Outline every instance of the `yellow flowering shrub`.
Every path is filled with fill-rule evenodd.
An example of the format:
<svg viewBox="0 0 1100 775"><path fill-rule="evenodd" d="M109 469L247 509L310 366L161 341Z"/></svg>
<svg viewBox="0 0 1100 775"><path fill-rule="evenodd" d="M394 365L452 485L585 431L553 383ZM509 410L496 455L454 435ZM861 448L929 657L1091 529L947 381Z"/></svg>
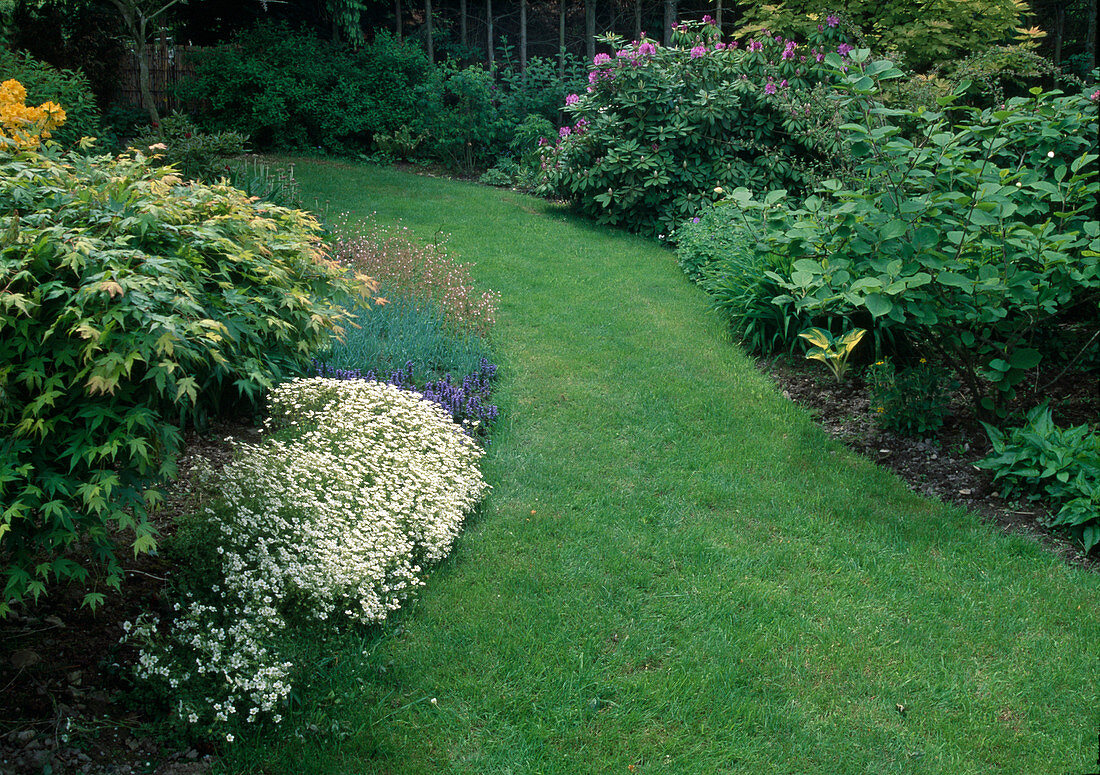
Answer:
<svg viewBox="0 0 1100 775"><path fill-rule="evenodd" d="M64 109L56 103L48 101L36 107L26 105L26 90L20 82L14 79L10 79L0 84L0 138L13 143L19 148L35 148L41 141L50 137L51 133L65 122L66 116Z"/></svg>

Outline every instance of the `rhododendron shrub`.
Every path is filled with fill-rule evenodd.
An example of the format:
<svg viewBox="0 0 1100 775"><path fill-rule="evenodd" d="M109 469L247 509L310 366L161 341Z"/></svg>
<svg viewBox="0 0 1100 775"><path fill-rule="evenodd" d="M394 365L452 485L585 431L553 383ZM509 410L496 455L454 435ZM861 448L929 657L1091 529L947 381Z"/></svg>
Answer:
<svg viewBox="0 0 1100 775"><path fill-rule="evenodd" d="M669 48L644 39L627 44L614 37L605 40L619 49L614 56L598 53L591 66L587 91L567 98L564 110L574 120L543 144L542 192L568 201L598 221L650 235L666 234L705 204L736 185L761 192L772 187L800 191L812 177L811 168L826 158L807 134L812 118L811 93L836 77L821 61L828 52L844 55L851 49L838 25L824 25L805 43L762 34L743 43L722 41L717 26L706 22L679 25Z"/></svg>
<svg viewBox="0 0 1100 775"><path fill-rule="evenodd" d="M237 444L235 460L207 477L208 502L186 531L180 548L188 550L190 573L178 582L174 617L167 621L148 616L128 626L128 638L143 645L136 673L168 695L181 722L232 739L232 729L238 722L279 721L296 678L310 666L295 664L286 647L299 635L380 622L423 583L423 567L447 556L464 520L487 489L478 468L482 448L437 403L395 386L362 380L307 378L286 383L271 392L265 430L274 436L263 444Z"/></svg>

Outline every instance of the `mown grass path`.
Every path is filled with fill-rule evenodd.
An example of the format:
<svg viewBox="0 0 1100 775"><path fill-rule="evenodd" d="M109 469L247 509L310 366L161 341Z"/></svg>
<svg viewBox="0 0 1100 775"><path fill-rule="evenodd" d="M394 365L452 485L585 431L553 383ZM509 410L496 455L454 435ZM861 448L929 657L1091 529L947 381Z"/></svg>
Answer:
<svg viewBox="0 0 1100 775"><path fill-rule="evenodd" d="M1100 703L1100 575L1070 568L1023 538L1002 535L971 516L909 493L898 480L829 440L804 413L782 398L728 339L666 249L576 220L552 205L522 195L364 166L301 161L297 169L304 192L356 217L375 211L383 224L398 219L421 239L444 231L455 254L475 263L478 281L503 295L494 343L502 366L503 419L485 466L494 491L448 560L385 638L369 644L367 660L346 675L359 682L357 699L325 710L347 737L320 734L313 741L273 740L238 752L241 771L352 773L628 773L806 773L1071 773L1095 766Z"/></svg>

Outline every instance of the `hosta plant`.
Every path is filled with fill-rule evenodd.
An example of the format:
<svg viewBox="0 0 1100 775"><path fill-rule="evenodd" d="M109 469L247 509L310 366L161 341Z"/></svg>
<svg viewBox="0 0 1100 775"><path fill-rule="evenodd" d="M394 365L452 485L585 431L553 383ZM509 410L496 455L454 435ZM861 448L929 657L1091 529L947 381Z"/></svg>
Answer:
<svg viewBox="0 0 1100 775"><path fill-rule="evenodd" d="M1024 425L1004 432L990 425L985 426L993 447L991 454L978 462L979 466L994 472L994 478L1002 483L1005 497L1024 495L1030 499L1047 498L1055 507L1048 524L1068 531L1080 540L1086 552L1100 544L1100 433L1086 425L1063 428L1054 423L1049 406L1045 404L1030 411Z"/></svg>
<svg viewBox="0 0 1100 775"><path fill-rule="evenodd" d="M853 351L867 332L863 329L853 329L835 337L827 330L815 326L798 334L811 345L806 354L807 359L820 361L828 367L838 382L842 382L848 370L848 361Z"/></svg>

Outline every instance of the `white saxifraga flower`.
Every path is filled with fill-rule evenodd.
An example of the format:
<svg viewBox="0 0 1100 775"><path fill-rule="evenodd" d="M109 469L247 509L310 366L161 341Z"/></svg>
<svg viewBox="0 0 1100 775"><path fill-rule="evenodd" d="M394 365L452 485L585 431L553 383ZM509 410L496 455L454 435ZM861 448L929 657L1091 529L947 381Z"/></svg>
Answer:
<svg viewBox="0 0 1100 775"><path fill-rule="evenodd" d="M178 713L189 721L226 722L236 713L250 721L277 710L290 692L295 666L279 657L277 645L288 627L286 601L293 599L296 615L319 621L334 619L366 623L381 621L421 584L422 566L446 557L466 515L487 490L477 466L483 450L437 404L422 400L418 394L375 382L314 378L291 381L272 391L266 431L294 429L292 439L236 445L237 456L216 474L206 473L222 501L201 514L216 528L222 578L211 584L216 604L195 598L185 600L169 629L140 621L127 636L153 644L139 655L138 675L177 684L193 682L209 688L206 702L181 702Z"/></svg>

